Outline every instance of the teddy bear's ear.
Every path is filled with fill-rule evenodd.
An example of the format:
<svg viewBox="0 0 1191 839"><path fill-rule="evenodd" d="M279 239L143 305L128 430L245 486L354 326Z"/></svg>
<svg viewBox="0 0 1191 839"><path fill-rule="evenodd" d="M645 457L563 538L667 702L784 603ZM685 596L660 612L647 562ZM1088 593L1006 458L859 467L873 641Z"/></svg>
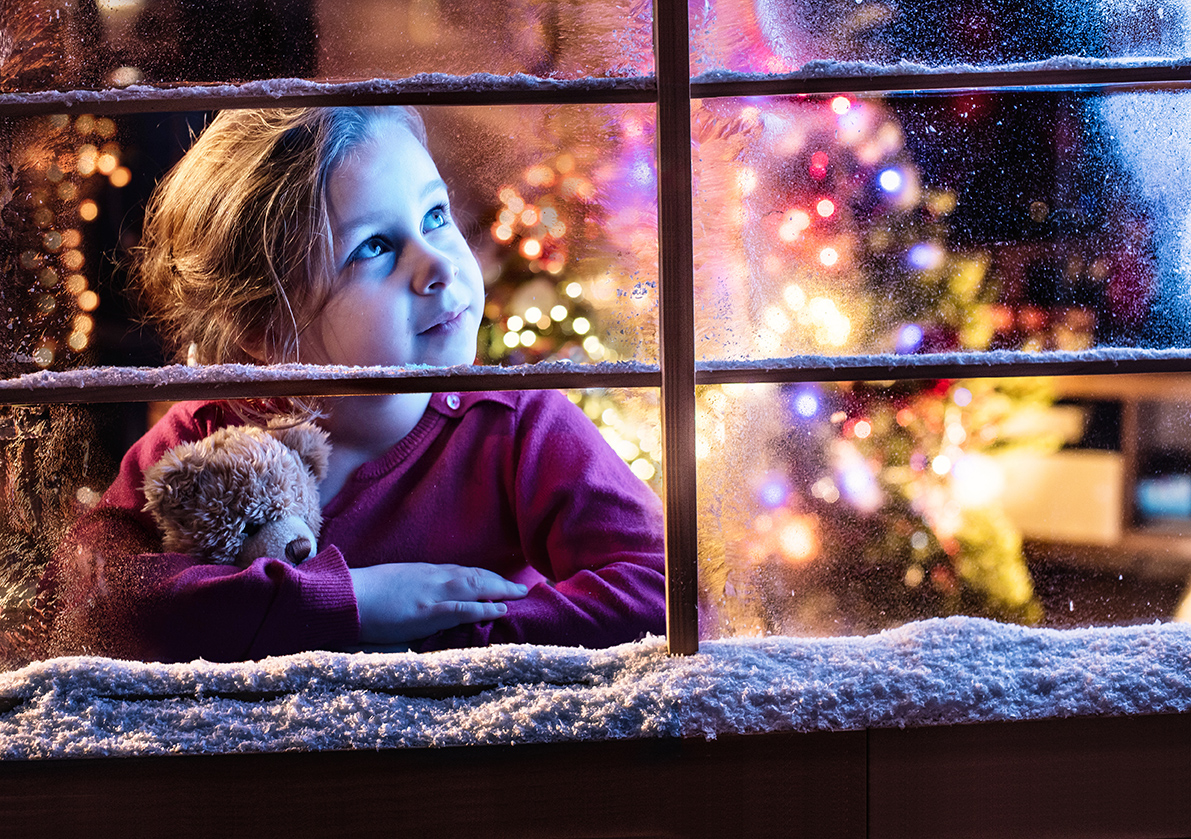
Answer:
<svg viewBox="0 0 1191 839"><path fill-rule="evenodd" d="M271 427L268 432L286 446L294 450L310 470L317 481L321 481L327 475L329 456L331 447L327 433L313 423L307 422L286 427Z"/></svg>
<svg viewBox="0 0 1191 839"><path fill-rule="evenodd" d="M143 490L147 500L143 510L159 518L168 518L171 511L193 494L194 480L202 468L201 458L197 459L192 456L195 448L194 444L182 444L166 452L159 461L145 472Z"/></svg>

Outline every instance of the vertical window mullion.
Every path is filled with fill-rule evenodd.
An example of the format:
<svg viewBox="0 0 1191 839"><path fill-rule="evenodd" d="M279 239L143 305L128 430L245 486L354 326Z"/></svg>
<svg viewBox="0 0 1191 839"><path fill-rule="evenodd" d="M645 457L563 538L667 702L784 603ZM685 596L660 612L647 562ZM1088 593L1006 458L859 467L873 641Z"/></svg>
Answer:
<svg viewBox="0 0 1191 839"><path fill-rule="evenodd" d="M656 145L658 177L659 295L659 347L663 440L663 496L665 512L667 610L667 635L670 654L692 654L698 651L697 572L697 488L695 450L695 367L689 52L687 0L654 0L654 51L657 86Z"/></svg>

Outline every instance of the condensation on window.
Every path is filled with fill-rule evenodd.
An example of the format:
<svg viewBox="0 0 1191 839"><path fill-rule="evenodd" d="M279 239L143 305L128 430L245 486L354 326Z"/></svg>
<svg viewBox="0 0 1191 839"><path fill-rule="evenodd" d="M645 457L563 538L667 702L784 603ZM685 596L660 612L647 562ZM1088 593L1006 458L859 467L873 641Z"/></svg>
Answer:
<svg viewBox="0 0 1191 839"><path fill-rule="evenodd" d="M171 0L86 0L12 16L0 41L0 91L119 87L142 83L229 82L275 78L298 78L334 81L406 77L429 72L462 75L475 73L526 74L557 78L637 76L652 71L651 17L649 4L640 0L604 0L577 2L479 4L457 0L238 0L214 4Z"/></svg>
<svg viewBox="0 0 1191 839"><path fill-rule="evenodd" d="M825 72L838 62L854 62L853 71L861 73L897 65L909 71L961 65L976 67L1047 61L1070 66L1073 58L1091 61L1129 57L1169 59L1187 56L1189 8L1185 0L1094 0L1053 0L1049 2L918 0L819 0L795 3L784 0L718 0L690 4L692 73L726 70L753 73Z"/></svg>
<svg viewBox="0 0 1191 839"><path fill-rule="evenodd" d="M931 617L965 615L1056 628L1187 619L1185 547L1191 532L1191 434L1186 411L1191 378L1178 375L1080 380L1021 378L876 383L727 385L702 388L698 394L699 560L702 636L866 634Z"/></svg>
<svg viewBox="0 0 1191 839"><path fill-rule="evenodd" d="M1042 351L1131 346L1181 348L1191 345L1191 322L1186 305L1186 174L1190 153L1185 138L1186 97L1179 93L1087 95L1070 92L986 92L925 96L826 96L704 100L695 111L695 233L698 352L702 359L758 359L794 356L1006 350Z"/></svg>

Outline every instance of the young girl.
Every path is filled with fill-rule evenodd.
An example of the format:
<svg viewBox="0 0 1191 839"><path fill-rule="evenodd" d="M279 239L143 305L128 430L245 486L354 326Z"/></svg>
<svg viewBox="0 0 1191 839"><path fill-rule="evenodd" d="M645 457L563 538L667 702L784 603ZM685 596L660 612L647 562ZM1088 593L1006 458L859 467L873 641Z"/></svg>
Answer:
<svg viewBox="0 0 1191 839"><path fill-rule="evenodd" d="M189 556L161 553L160 536L143 508L142 475L169 448L231 424L262 420L257 411L222 402L179 403L130 450L104 499L81 523L45 581L55 603L47 653L91 653L156 660L241 660L305 650L408 645L416 651L514 641L601 647L664 631L662 533L659 500L622 462L583 414L558 392L352 395L318 400L317 415L333 444L329 474L320 488L324 519L319 554L294 567L280 558L256 560L248 569L199 564ZM479 266L451 215L447 190L426 148L418 116L402 108L223 111L158 188L148 210L139 273L148 306L183 355L190 347L201 362L304 362L347 365L452 365L472 363L485 296Z"/></svg>

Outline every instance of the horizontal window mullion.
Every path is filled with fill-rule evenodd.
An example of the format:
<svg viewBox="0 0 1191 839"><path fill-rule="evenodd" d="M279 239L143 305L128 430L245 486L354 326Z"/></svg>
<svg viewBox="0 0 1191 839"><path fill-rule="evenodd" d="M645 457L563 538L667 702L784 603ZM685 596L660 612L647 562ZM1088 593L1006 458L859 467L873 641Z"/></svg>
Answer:
<svg viewBox="0 0 1191 839"><path fill-rule="evenodd" d="M1191 349L1147 350L1125 349L1100 349L1077 352L1040 352L1002 351L908 355L881 354L848 356L802 356L745 362L731 361L705 361L697 364L697 384L863 381L1094 375L1191 372Z"/></svg>
<svg viewBox="0 0 1191 839"><path fill-rule="evenodd" d="M692 78L691 95L696 98L815 94L820 95L869 92L890 94L905 93L924 94L953 92L959 90L1014 90L1047 88L1076 89L1080 88L1125 89L1152 87L1181 87L1191 85L1191 62L1122 63L1090 61L1071 67L1056 67L1044 62L979 69L975 68L905 69L903 65L853 67L846 63L832 64L830 74L813 70L773 76L715 71Z"/></svg>
<svg viewBox="0 0 1191 839"><path fill-rule="evenodd" d="M55 404L262 398L284 396L319 396L368 395L419 392L456 392L583 388L660 388L661 376L658 366L615 361L580 366L556 361L516 367L474 366L444 369L356 368L351 370L313 365L285 365L269 368L250 368L239 365L217 365L194 367L175 365L158 368L111 368L37 373L0 381L0 404Z"/></svg>
<svg viewBox="0 0 1191 839"><path fill-rule="evenodd" d="M283 365L270 368L253 368L250 376L241 365L189 367L79 369L74 371L37 373L0 381L0 404L94 403L180 400L200 398L260 398L274 396L321 396L402 393L408 392L661 387L662 379L658 364L611 362L577 365L555 361L512 367L476 366L449 369L357 368L352 370L314 365ZM1191 349L1145 350L1127 348L1035 353L1007 351L910 355L803 356L753 361L701 361L696 364L695 384L764 383L1106 375L1191 372Z"/></svg>
<svg viewBox="0 0 1191 839"><path fill-rule="evenodd" d="M325 83L293 79L256 81L238 84L167 86L140 86L99 90L79 90L0 94L0 118L69 112L100 114L213 110L231 108L290 107L349 105L493 105L644 103L656 101L656 84L652 76L619 78L547 79L522 75L508 76L451 76L437 74L402 79L378 79L357 82Z"/></svg>

